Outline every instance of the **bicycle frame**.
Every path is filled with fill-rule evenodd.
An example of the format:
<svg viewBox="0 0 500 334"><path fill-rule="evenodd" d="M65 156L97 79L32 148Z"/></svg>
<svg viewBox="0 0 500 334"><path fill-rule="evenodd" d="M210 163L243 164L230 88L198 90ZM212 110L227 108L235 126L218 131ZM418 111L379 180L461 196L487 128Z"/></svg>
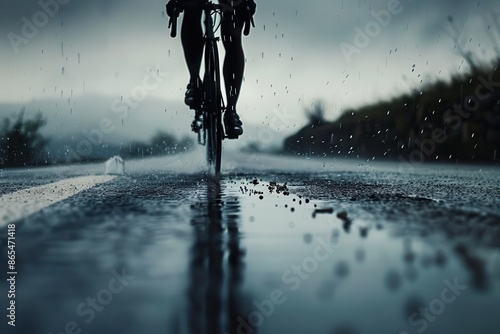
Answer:
<svg viewBox="0 0 500 334"><path fill-rule="evenodd" d="M209 166L213 168L216 175L220 173L221 166L222 144L224 137L224 130L222 124L222 112L224 105L221 90L221 83L220 66L217 43L220 39L215 36L214 25L210 6L204 9L205 41L205 47L204 52L205 70L203 82L204 90L204 95L201 110L203 114L203 127L204 143L207 149L207 162Z"/></svg>

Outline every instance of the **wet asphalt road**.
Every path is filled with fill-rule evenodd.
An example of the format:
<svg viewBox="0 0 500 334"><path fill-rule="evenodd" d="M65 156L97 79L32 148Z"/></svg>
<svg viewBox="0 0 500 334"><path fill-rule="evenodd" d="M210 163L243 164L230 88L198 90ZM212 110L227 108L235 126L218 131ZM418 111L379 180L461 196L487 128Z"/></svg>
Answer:
<svg viewBox="0 0 500 334"><path fill-rule="evenodd" d="M183 157L173 161L154 160L129 162L126 174L78 194L16 222L17 279L16 284L16 328L8 326L2 314L1 333L246 333L500 333L500 172L498 167L429 166L401 174L394 164L347 162L267 157L263 156L250 162L240 155L225 157L235 162L218 183L192 166L187 168ZM0 193L4 194L78 175L102 174L101 165L2 172ZM1 308L6 312L6 271L2 269L0 287ZM6 227L1 227L2 264L6 263Z"/></svg>

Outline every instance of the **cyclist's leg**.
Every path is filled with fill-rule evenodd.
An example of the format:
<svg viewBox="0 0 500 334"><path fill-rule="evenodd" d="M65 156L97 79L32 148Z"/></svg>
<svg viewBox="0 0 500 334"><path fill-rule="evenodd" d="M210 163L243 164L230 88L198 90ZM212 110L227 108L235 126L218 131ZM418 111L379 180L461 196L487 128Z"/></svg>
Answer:
<svg viewBox="0 0 500 334"><path fill-rule="evenodd" d="M202 9L184 9L184 14L181 31L181 39L183 47L185 60L187 64L190 76L190 80L186 94L186 104L193 105L195 101L197 91L201 84L199 76L201 64L204 45L203 44L203 33L201 23L201 19Z"/></svg>
<svg viewBox="0 0 500 334"><path fill-rule="evenodd" d="M221 30L222 38L226 53L223 68L223 72L226 90L227 102L227 109L224 116L224 120L226 131L226 135L230 138L236 138L243 133L242 123L236 111L236 107L241 89L244 70L244 53L242 45L242 32L244 24L244 16L242 12L243 7L236 5L233 11L224 10L221 26ZM241 3L241 1L220 0L220 2L229 5L236 3Z"/></svg>
<svg viewBox="0 0 500 334"><path fill-rule="evenodd" d="M234 6L235 10L233 12L229 11L224 11L224 16L221 25L222 40L225 48L226 54L223 67L223 71L226 89L228 110L235 110L241 88L244 71L244 53L242 45L242 31L244 23L244 19L241 13L243 8L239 8L239 6ZM230 5L241 1L220 0L220 2Z"/></svg>

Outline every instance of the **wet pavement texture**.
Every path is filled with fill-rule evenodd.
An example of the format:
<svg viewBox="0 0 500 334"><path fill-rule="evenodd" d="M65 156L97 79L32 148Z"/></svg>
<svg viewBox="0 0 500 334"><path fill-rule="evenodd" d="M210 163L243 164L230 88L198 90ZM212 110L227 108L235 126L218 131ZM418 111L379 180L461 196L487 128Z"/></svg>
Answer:
<svg viewBox="0 0 500 334"><path fill-rule="evenodd" d="M379 167L356 170L342 168L303 172L236 169L229 172L218 182L202 173L132 172L55 204L16 223L17 281L15 329L6 326L5 314L1 326L4 333L41 333L215 333L219 334L256 333L500 333L500 173L497 169L457 168L447 170L431 167L404 174ZM25 176L12 175L8 192L32 185ZM54 173L49 170L33 181L38 185L65 177L68 173ZM6 262L6 228L2 228L2 263ZM2 296L6 295L6 279L3 271L0 286ZM3 296L1 309L7 307Z"/></svg>

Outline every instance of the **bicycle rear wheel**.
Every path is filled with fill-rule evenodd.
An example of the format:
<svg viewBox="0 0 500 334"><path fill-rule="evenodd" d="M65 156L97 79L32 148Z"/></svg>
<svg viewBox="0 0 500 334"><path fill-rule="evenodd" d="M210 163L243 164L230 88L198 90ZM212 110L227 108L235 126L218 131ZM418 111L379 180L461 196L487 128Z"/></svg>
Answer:
<svg viewBox="0 0 500 334"><path fill-rule="evenodd" d="M214 43L207 43L205 53L205 73L204 77L205 93L205 102L206 100L204 124L206 138L207 160L208 166L216 175L220 175L222 152L222 141L224 134L222 124L222 99L220 85L220 78L219 63L217 45Z"/></svg>

